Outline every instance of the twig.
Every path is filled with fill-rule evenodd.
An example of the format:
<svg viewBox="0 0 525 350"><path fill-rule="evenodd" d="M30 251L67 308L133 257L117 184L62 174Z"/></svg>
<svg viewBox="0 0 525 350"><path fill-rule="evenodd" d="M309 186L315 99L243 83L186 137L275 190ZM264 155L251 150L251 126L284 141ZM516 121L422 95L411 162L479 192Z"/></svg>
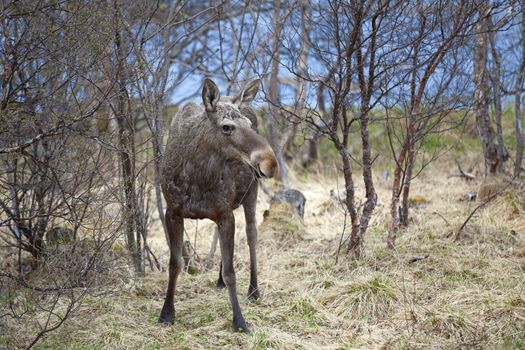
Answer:
<svg viewBox="0 0 525 350"><path fill-rule="evenodd" d="M454 175L457 176L465 178L468 181L474 180L476 176L470 173L465 173L462 169L459 163L456 158L456 160L455 161L457 166L460 173L459 175Z"/></svg>
<svg viewBox="0 0 525 350"><path fill-rule="evenodd" d="M439 212L435 211L433 213L437 215L443 219L448 226L451 226L447 219L441 214Z"/></svg>

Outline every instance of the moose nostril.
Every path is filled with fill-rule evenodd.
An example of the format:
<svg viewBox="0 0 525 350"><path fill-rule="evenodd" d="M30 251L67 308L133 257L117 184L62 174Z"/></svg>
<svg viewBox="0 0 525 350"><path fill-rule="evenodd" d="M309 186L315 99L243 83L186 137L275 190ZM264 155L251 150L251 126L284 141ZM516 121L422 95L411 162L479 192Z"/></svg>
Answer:
<svg viewBox="0 0 525 350"><path fill-rule="evenodd" d="M271 178L275 176L278 172L279 167L272 150L270 149L261 151L257 151L251 154L251 163L257 171L261 177L267 178Z"/></svg>
<svg viewBox="0 0 525 350"><path fill-rule="evenodd" d="M256 169L258 173L259 177L267 178L269 177L265 171L264 172L262 166L261 168L261 163L259 163L256 165Z"/></svg>
<svg viewBox="0 0 525 350"><path fill-rule="evenodd" d="M258 164L257 167L258 172L261 177L268 178L272 177L272 176L267 174L261 167L261 164Z"/></svg>
<svg viewBox="0 0 525 350"><path fill-rule="evenodd" d="M267 166L264 171L259 165L259 170L262 176L263 176L266 178L271 178L275 176L276 172L275 173L275 168L271 166Z"/></svg>
<svg viewBox="0 0 525 350"><path fill-rule="evenodd" d="M266 177L266 176L262 170L260 164L257 165L257 170L259 174L259 176Z"/></svg>

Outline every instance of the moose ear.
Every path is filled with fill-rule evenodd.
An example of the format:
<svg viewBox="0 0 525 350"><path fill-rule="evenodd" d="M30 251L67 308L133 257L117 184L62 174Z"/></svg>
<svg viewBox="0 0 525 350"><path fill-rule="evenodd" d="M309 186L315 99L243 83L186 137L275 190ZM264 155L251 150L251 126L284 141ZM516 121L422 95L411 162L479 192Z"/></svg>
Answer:
<svg viewBox="0 0 525 350"><path fill-rule="evenodd" d="M215 112L218 102L220 98L220 93L218 88L216 84L210 79L206 78L204 81L202 92L203 103L207 112Z"/></svg>
<svg viewBox="0 0 525 350"><path fill-rule="evenodd" d="M248 83L232 100L232 102L240 106L241 105L249 105L254 100L259 89L260 83L260 79L256 79Z"/></svg>

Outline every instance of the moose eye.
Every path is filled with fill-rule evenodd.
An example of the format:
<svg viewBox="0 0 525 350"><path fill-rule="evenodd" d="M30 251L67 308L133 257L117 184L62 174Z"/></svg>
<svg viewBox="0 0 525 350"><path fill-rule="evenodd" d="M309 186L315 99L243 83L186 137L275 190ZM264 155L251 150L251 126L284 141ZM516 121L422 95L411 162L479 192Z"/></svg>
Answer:
<svg viewBox="0 0 525 350"><path fill-rule="evenodd" d="M225 134L231 134L233 132L234 128L234 126L230 125L224 125L223 124L222 129Z"/></svg>

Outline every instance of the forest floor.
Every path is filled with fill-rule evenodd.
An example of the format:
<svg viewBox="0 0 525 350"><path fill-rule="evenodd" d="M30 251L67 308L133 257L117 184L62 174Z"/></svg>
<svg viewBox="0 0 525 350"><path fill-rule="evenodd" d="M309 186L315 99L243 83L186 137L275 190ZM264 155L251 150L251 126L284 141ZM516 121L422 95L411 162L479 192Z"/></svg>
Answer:
<svg viewBox="0 0 525 350"><path fill-rule="evenodd" d="M242 210L236 211L237 225L235 262L240 303L252 334L233 333L231 326L232 315L227 291L214 287L218 272L219 252L215 256L215 268L194 274L183 273L179 279L175 296L176 320L172 327L157 324L167 281L167 272L149 272L125 291L105 297L87 297L76 315L38 344L37 349L362 349L525 349L525 208L514 192L507 192L479 211L470 221L459 240L452 235L479 202L462 200L466 192L477 190L482 180L467 181L453 175L455 168L444 172L437 163L428 168L413 182L412 197L422 196L428 203L412 209L409 227L400 231L395 254L386 249L386 241L391 181L376 180L379 198L366 239L366 256L359 261L349 262L341 251L337 265L335 258L345 219L344 213L330 197L330 189L343 189L342 181L321 175L296 175L294 187L303 192L307 198L303 234L289 238L267 232L260 232L258 250L259 281L263 299L252 303L246 296L249 278L249 261ZM186 221L185 228L200 257L206 258L211 242L213 225L207 221ZM153 234L151 245L165 266L169 254L159 225ZM257 220L262 220L262 212L269 207L268 196L260 191Z"/></svg>

